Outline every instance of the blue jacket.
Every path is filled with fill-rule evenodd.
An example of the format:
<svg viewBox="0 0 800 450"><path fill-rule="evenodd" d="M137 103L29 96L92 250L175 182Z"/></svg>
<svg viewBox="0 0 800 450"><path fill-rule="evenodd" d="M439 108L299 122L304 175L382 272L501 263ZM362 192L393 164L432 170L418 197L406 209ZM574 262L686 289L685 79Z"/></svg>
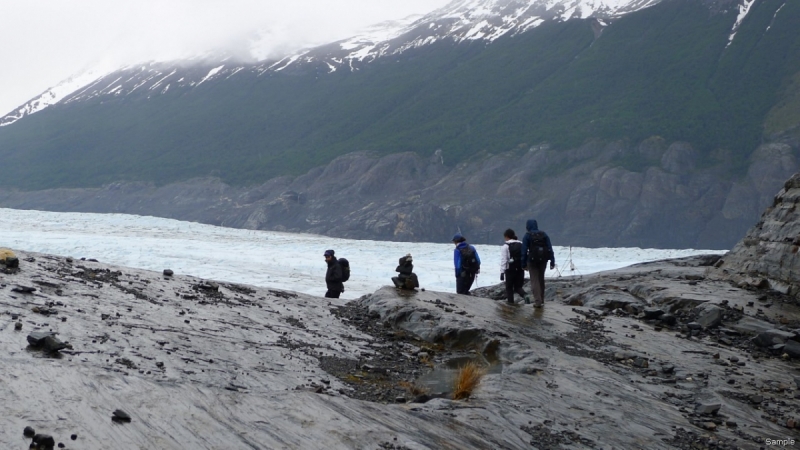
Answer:
<svg viewBox="0 0 800 450"><path fill-rule="evenodd" d="M538 231L538 225L537 220L531 219L527 221L526 226L528 233L526 233L522 240L522 248L521 252L523 259L523 267L527 267L529 260L528 252L530 243L530 232ZM546 249L549 255L548 260L555 264L554 254L549 236L545 232Z"/></svg>
<svg viewBox="0 0 800 450"><path fill-rule="evenodd" d="M454 257L455 275L457 279L460 276L462 268L461 265L461 249L468 247L474 251L478 264L482 263L476 249L471 245L466 242L460 242L456 247L454 251Z"/></svg>

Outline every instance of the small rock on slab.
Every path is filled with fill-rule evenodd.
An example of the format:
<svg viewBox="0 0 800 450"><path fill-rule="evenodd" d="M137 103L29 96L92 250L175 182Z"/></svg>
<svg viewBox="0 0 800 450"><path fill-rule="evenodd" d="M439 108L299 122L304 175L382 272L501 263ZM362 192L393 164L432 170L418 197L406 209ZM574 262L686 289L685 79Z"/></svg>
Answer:
<svg viewBox="0 0 800 450"><path fill-rule="evenodd" d="M112 421L119 422L130 422L131 418L129 414L128 415L125 411L118 409L112 413Z"/></svg>
<svg viewBox="0 0 800 450"><path fill-rule="evenodd" d="M652 319L656 319L662 316L665 312L662 308L648 307L643 310L643 319L648 320Z"/></svg>
<svg viewBox="0 0 800 450"><path fill-rule="evenodd" d="M30 333L27 337L28 342L31 346L38 347L44 344L44 340L48 337L52 337L54 333L43 331L35 331Z"/></svg>
<svg viewBox="0 0 800 450"><path fill-rule="evenodd" d="M707 404L698 404L695 409L696 413L705 415L712 414L716 414L721 407L721 403L709 403Z"/></svg>
<svg viewBox="0 0 800 450"><path fill-rule="evenodd" d="M36 291L36 288L27 286L26 286L19 285L13 288L12 287L12 291L20 293L32 293Z"/></svg>
<svg viewBox="0 0 800 450"><path fill-rule="evenodd" d="M33 443L37 444L39 447L43 447L47 449L52 449L55 445L55 441L53 437L49 435L41 434L36 434L33 438Z"/></svg>
<svg viewBox="0 0 800 450"><path fill-rule="evenodd" d="M66 346L68 345L53 336L47 336L43 341L42 347L43 351L50 353L54 353L68 347Z"/></svg>
<svg viewBox="0 0 800 450"><path fill-rule="evenodd" d="M163 275L168 276L173 276L174 274L173 270L169 269L164 269L163 271Z"/></svg>

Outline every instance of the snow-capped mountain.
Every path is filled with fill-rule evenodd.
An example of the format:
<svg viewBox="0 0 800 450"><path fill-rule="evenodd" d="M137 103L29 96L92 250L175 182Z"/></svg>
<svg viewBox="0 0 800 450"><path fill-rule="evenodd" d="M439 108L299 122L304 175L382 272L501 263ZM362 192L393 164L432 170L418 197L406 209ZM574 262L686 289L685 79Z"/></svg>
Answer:
<svg viewBox="0 0 800 450"><path fill-rule="evenodd" d="M424 16L413 16L402 20L380 23L351 38L319 47L298 52L278 60L244 64L232 59L195 58L193 63L153 62L112 70L105 67L97 67L75 76L53 87L0 119L0 127L9 125L23 118L60 102L69 103L105 95L122 96L137 92L146 92L148 96L168 93L171 89L197 87L213 79L229 78L242 71L251 70L261 74L285 70L289 67L319 63L327 73L339 70L358 70L359 66L383 57L395 55L444 40L456 42L481 40L491 42L503 36L522 33L549 21L596 18L603 24L620 16L655 5L663 0L455 0L449 4ZM260 50L254 47L251 54L258 55Z"/></svg>

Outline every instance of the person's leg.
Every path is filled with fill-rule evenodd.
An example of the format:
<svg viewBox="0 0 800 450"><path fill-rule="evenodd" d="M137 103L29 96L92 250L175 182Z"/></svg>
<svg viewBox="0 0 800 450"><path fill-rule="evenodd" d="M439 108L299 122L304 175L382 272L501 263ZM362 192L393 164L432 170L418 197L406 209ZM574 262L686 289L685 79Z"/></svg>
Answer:
<svg viewBox="0 0 800 450"><path fill-rule="evenodd" d="M325 298L339 298L341 293L340 291L328 290L325 294Z"/></svg>
<svg viewBox="0 0 800 450"><path fill-rule="evenodd" d="M524 282L524 271L520 270L514 271L513 278L514 278L513 291L520 295L521 297L525 298L526 294L523 288Z"/></svg>
<svg viewBox="0 0 800 450"><path fill-rule="evenodd" d="M507 302L512 304L516 302L514 302L514 290L515 282L514 275L513 271L509 270L505 272L505 288L506 292Z"/></svg>
<svg viewBox="0 0 800 450"><path fill-rule="evenodd" d="M476 274L472 273L466 277L467 282L466 286L466 290L465 294L470 296L470 290L473 284L476 277Z"/></svg>
<svg viewBox="0 0 800 450"><path fill-rule="evenodd" d="M539 264L533 264L531 272L531 288L534 299L534 306L541 306L544 301L544 271L547 263L541 263Z"/></svg>
<svg viewBox="0 0 800 450"><path fill-rule="evenodd" d="M461 276L456 279L457 291L458 294L467 294L469 290L469 285L471 285L471 283L467 284L468 280L468 278L463 276Z"/></svg>

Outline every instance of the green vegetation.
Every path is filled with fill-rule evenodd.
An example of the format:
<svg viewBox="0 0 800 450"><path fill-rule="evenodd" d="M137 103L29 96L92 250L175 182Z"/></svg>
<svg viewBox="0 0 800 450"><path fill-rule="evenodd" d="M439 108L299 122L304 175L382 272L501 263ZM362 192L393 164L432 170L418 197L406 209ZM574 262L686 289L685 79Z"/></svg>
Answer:
<svg viewBox="0 0 800 450"><path fill-rule="evenodd" d="M800 125L800 72L791 78L785 87L778 103L769 113L765 122L765 134L770 135L781 133Z"/></svg>
<svg viewBox="0 0 800 450"><path fill-rule="evenodd" d="M596 40L589 21L544 24L533 31L491 43L440 43L366 65L356 72L325 73L325 68L309 68L261 76L241 73L226 81L207 82L195 90L172 89L166 96L109 98L52 107L8 127L0 128L0 161L6 169L0 185L32 189L62 186L95 186L118 180L144 180L164 183L213 174L233 184L257 183L278 175L301 173L351 151L366 150L382 154L413 150L426 155L441 147L446 164L455 164L478 155L520 148L520 144L550 143L556 149L577 146L589 140L626 140L634 144L653 136L690 142L711 160L727 159L732 167L741 167L766 133L788 129L800 122L800 33L800 2L757 1L730 47L727 40L735 18L733 14L711 15L701 1L668 1L616 21ZM619 164L636 171L651 163L634 154L622 156Z"/></svg>

